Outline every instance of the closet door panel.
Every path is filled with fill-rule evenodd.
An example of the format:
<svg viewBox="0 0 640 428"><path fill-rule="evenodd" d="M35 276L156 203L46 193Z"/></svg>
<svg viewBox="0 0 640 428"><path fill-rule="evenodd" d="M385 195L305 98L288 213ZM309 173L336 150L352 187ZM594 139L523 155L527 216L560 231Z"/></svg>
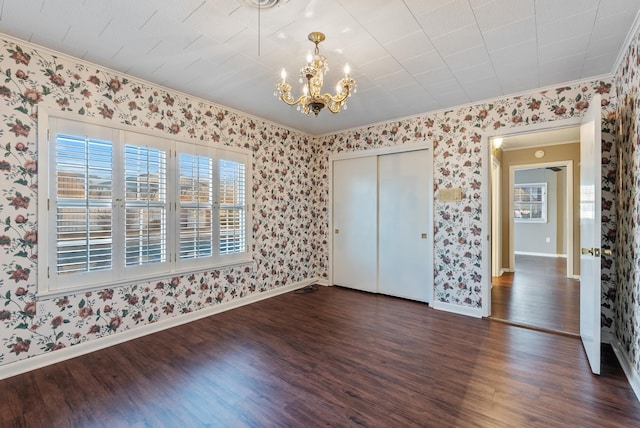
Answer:
<svg viewBox="0 0 640 428"><path fill-rule="evenodd" d="M377 292L377 158L374 156L333 161L333 232L333 284L371 292Z"/></svg>
<svg viewBox="0 0 640 428"><path fill-rule="evenodd" d="M431 158L426 150L379 156L379 265L378 292L385 294L425 302L429 302L433 286L433 280L430 267L433 259L430 235L434 232L430 224L430 211L432 204L430 184L431 170Z"/></svg>

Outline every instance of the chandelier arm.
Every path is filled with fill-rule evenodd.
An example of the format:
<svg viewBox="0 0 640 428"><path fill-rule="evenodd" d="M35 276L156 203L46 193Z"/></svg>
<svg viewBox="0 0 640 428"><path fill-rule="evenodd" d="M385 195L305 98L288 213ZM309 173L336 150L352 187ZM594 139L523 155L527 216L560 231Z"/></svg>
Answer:
<svg viewBox="0 0 640 428"><path fill-rule="evenodd" d="M326 105L326 106L329 111L334 114L339 112L340 110L340 103L332 102Z"/></svg>
<svg viewBox="0 0 640 428"><path fill-rule="evenodd" d="M295 106L297 104L301 103L307 96L303 94L297 99L293 101L288 101L288 100L284 98L284 94L281 94L279 98L284 102L289 105L291 106Z"/></svg>
<svg viewBox="0 0 640 428"><path fill-rule="evenodd" d="M349 95L349 90L347 87L346 90L343 94L344 95L338 96L339 95L334 96L328 93L322 94L319 98L328 99L336 103L340 103L346 99Z"/></svg>

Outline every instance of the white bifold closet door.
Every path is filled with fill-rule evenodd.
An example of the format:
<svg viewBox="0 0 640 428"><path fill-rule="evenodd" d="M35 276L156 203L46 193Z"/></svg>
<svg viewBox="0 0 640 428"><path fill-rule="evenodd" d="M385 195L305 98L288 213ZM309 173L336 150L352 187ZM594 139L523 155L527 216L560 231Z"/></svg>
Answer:
<svg viewBox="0 0 640 428"><path fill-rule="evenodd" d="M430 301L433 285L433 257L431 216L432 198L432 169L430 152L426 149L385 155L338 160L333 162L333 252L332 263L334 284L366 291L375 292L426 302Z"/></svg>
<svg viewBox="0 0 640 428"><path fill-rule="evenodd" d="M333 198L334 202L333 221L334 228L333 245L333 280L334 284L365 291L377 292L377 158L373 156L344 160L333 161Z"/></svg>
<svg viewBox="0 0 640 428"><path fill-rule="evenodd" d="M432 204L429 189L430 169L427 150L379 156L378 223L378 292L384 294L425 302L429 302L432 289L433 279L430 275L432 259L432 250L429 237L433 229L429 224L429 210Z"/></svg>

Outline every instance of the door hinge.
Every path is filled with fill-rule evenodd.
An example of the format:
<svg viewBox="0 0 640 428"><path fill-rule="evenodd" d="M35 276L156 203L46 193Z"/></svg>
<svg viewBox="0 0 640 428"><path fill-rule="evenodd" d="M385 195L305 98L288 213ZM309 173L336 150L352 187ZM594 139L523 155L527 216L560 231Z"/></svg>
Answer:
<svg viewBox="0 0 640 428"><path fill-rule="evenodd" d="M50 276L50 267L47 267L47 277L49 280Z"/></svg>
<svg viewBox="0 0 640 428"><path fill-rule="evenodd" d="M50 139L50 129L47 129L47 141L51 140Z"/></svg>
<svg viewBox="0 0 640 428"><path fill-rule="evenodd" d="M49 212L50 208L50 199L47 199L47 209Z"/></svg>

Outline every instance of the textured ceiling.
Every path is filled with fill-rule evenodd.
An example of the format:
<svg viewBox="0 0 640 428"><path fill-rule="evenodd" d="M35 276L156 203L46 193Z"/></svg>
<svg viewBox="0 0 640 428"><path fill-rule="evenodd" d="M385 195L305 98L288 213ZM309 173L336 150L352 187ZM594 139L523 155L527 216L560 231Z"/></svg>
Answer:
<svg viewBox="0 0 640 428"><path fill-rule="evenodd" d="M612 73L622 47L640 7L640 0L287 0L268 10L249 7L244 0L0 0L0 32L134 76L312 134L317 135L507 95L533 89ZM325 80L325 88L332 91L347 61L358 84L358 91L349 101L349 109L334 116L325 109L318 117L306 117L272 95L282 67L287 69L297 95L297 74L313 44L306 39L310 31L323 31L328 38L319 47L332 66ZM265 5L273 0L249 0Z"/></svg>

